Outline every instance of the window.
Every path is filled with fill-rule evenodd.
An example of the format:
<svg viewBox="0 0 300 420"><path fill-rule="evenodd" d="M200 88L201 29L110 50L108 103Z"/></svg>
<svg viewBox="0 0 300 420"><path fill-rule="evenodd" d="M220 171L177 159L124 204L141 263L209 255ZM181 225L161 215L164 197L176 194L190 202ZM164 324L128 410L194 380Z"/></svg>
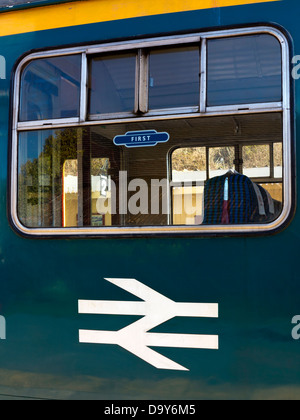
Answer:
<svg viewBox="0 0 300 420"><path fill-rule="evenodd" d="M287 58L288 52L287 41L278 30L268 29L251 29L220 32L91 46L28 55L18 66L15 83L15 108L12 153L11 211L13 223L21 232L34 235L81 234L85 235L175 233L230 233L263 232L275 229L287 219L292 205L291 188L291 146Z"/></svg>
<svg viewBox="0 0 300 420"><path fill-rule="evenodd" d="M135 79L136 57L134 54L119 54L117 55L101 56L90 59L90 101L89 110L90 114L105 114L123 112L132 112L134 108L135 90Z"/></svg>
<svg viewBox="0 0 300 420"><path fill-rule="evenodd" d="M21 88L20 113L19 120L24 121L45 120L59 118L75 117L79 115L81 58L78 54L64 57L52 57L29 62L22 73L21 84Z"/></svg>
<svg viewBox="0 0 300 420"><path fill-rule="evenodd" d="M232 185L228 187L234 197L234 191L240 189L242 194L250 194L255 192L254 201L258 207L254 207L250 217L243 219L244 214L236 221L232 218L233 223L243 220L250 223L274 220L280 214L283 199L282 190L282 178L278 176L282 171L282 158L281 148L275 152L278 166L275 167L275 158L271 160L270 153L277 149L280 143L271 143L267 145L256 144L215 147L193 147L176 149L171 156L172 165L173 207L173 223L186 225L191 224L203 224L205 208L205 194L210 184L216 180L216 184L213 185L211 211L216 212L221 209L218 205L219 194L223 203L225 181L227 177L232 180ZM222 188L217 192L217 181L221 184ZM248 191L244 182L250 179ZM265 197L265 202L259 209L259 200L263 201ZM243 159L234 159L242 153ZM238 204L237 208L242 208L242 203ZM277 177L275 168L281 168L277 173ZM234 198L232 197L232 208L234 205ZM208 184L206 180L211 180Z"/></svg>
<svg viewBox="0 0 300 420"><path fill-rule="evenodd" d="M150 51L149 58L149 109L172 108L195 106L199 106L199 99L200 80L199 76L200 66L199 46L197 47L173 48Z"/></svg>
<svg viewBox="0 0 300 420"><path fill-rule="evenodd" d="M64 227L105 226L118 225L119 223L113 219L117 209L113 209L113 204L111 200L111 184L119 185L117 177L120 161L120 150L116 147L111 149L111 144L93 129L70 128L59 130L46 130L23 132L19 138L18 214L23 224L29 227L50 227L57 228Z"/></svg>
<svg viewBox="0 0 300 420"><path fill-rule="evenodd" d="M208 87L207 102L208 106L258 103L277 102L281 101L282 97L281 80L282 80L281 49L278 39L265 34L259 35L235 37L230 39L226 38L209 40L207 45L208 57Z"/></svg>

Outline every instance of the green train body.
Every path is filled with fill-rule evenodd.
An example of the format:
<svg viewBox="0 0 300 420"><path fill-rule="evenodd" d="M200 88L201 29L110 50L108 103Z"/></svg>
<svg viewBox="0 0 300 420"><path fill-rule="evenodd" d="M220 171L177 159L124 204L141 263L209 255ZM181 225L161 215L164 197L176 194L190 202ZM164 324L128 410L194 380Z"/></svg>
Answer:
<svg viewBox="0 0 300 420"><path fill-rule="evenodd" d="M299 161L297 143L300 84L300 61L299 2L292 0L254 2L219 2L217 7L208 1L199 9L192 0L186 5L134 4L115 0L104 2L34 2L1 9L0 86L0 398L135 400L268 399L298 399L300 395L300 310L298 269L300 220L297 210L297 174ZM58 222L46 221L43 193L54 197L54 181L40 181L46 175L39 171L40 190L34 190L23 165L26 159L34 165L46 165L47 159L38 153L31 142L53 138L67 129L74 130L78 148L78 132L90 135L92 149L106 130L123 137L132 132L133 141L158 140L157 133L167 132L169 139L151 147L106 146L110 168L124 169L121 147L133 169L128 179L147 179L141 185L150 186L149 176L138 171L152 167L156 178L172 177L170 159L174 169L174 151L190 147L204 148L207 156L211 147L233 147L237 166L237 152L244 143L266 144L273 154L276 142L282 149L281 175L276 178L275 154L269 160L269 181L261 181L283 190L279 217L267 222L232 224L190 224L190 219L175 224L175 216L156 214L153 220L142 212L137 196L134 202L141 214L108 219L93 210L91 183L88 209L76 214L77 220L68 226L68 212L73 214L67 192L57 198ZM183 104L179 111L145 111L143 76L139 75L139 98L133 97L137 109L112 116L98 116L97 110L102 104L98 96L87 97L84 82L99 64L113 56L140 61L137 72L147 71L144 63L155 58L165 51L177 54L187 44L195 58L200 50L199 74L205 74L209 87L210 71L226 71L226 61L209 63L214 39L235 39L239 37L277 38L279 56L269 58L280 68L281 78L270 66L265 74L262 66L258 82L271 79L281 91L279 99L248 101L254 106L212 103L209 109L210 87L202 97L205 84L200 77L200 109ZM34 84L44 67L62 55L80 57L82 67L88 59L88 75L70 76L63 69L60 76L75 89L80 100L78 113L55 117L51 128L51 117L28 117L27 86ZM35 199L42 203L39 216L28 216ZM175 208L176 185L168 194L169 210ZM79 154L68 150L68 160L83 166ZM254 94L259 89L247 81L241 93ZM174 79L182 75L182 62L176 61ZM252 59L245 49L242 60L249 69ZM198 128L183 134L182 123ZM83 114L92 103L97 111ZM25 198L20 175L24 168ZM89 154L98 160L104 156L93 151ZM127 72L127 67L119 65L119 73ZM169 93L160 93L159 100L165 99ZM118 177L116 197L122 183ZM97 77L87 84L102 82ZM201 63L206 52L207 65ZM99 14L107 6L107 15ZM80 192L75 205L79 208ZM207 184L209 173L201 187Z"/></svg>

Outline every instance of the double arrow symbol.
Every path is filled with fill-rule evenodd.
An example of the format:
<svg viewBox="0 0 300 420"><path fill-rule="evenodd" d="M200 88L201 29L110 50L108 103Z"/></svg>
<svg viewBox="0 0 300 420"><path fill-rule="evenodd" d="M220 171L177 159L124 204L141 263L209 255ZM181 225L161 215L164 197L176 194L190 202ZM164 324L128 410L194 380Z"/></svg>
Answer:
<svg viewBox="0 0 300 420"><path fill-rule="evenodd" d="M118 331L79 330L79 343L112 344L120 346L159 369L189 370L177 363L153 350L148 347L174 347L179 348L218 349L218 335L177 334L157 333L147 332L175 317L199 317L218 318L218 304L212 303L177 303L134 279L116 279L106 278L106 280L144 300L140 302L130 301L112 301L78 300L78 313L83 314L139 315L144 317Z"/></svg>

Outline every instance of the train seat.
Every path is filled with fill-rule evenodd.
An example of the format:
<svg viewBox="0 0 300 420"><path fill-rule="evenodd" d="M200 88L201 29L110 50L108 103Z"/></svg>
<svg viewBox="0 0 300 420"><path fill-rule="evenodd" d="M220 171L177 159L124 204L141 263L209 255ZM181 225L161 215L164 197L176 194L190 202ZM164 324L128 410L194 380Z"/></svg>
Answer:
<svg viewBox="0 0 300 420"><path fill-rule="evenodd" d="M276 211L276 204L266 189L251 181L248 177L237 172L229 170L226 174L209 179L205 184L204 193L203 225L234 224L263 223L274 219Z"/></svg>

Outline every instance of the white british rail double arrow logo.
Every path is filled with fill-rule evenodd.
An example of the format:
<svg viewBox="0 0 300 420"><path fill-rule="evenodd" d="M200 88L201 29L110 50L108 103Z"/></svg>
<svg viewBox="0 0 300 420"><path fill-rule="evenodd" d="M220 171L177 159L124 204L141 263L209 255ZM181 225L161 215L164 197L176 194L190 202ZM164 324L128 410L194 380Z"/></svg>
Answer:
<svg viewBox="0 0 300 420"><path fill-rule="evenodd" d="M211 349L217 350L219 347L217 335L180 334L156 333L148 332L153 328L175 317L199 317L218 318L218 303L186 303L176 302L148 287L135 279L118 279L106 278L106 280L144 300L140 302L130 301L112 301L78 300L78 314L100 314L123 315L144 315L141 319L117 331L79 330L79 343L112 344L120 346L159 369L189 370L148 347L165 347Z"/></svg>

